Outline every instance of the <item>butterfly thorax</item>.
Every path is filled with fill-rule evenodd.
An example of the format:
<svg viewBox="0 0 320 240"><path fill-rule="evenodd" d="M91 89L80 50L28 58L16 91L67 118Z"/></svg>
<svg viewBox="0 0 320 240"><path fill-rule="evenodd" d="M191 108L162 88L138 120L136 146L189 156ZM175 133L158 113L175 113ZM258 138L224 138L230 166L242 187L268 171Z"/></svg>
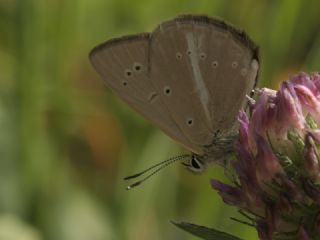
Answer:
<svg viewBox="0 0 320 240"><path fill-rule="evenodd" d="M205 147L205 153L201 155L196 154L192 153L189 169L194 172L203 172L209 165L213 163L225 166L228 161L234 152L234 145L238 135L237 131L233 131L225 134L218 134L215 136L211 145Z"/></svg>
<svg viewBox="0 0 320 240"><path fill-rule="evenodd" d="M225 134L216 136L213 140L212 144L207 148L207 151L208 159L212 159L215 162L222 162L218 160L221 160L225 161L224 158L225 158L234 152L234 143L238 136L238 132L233 130Z"/></svg>

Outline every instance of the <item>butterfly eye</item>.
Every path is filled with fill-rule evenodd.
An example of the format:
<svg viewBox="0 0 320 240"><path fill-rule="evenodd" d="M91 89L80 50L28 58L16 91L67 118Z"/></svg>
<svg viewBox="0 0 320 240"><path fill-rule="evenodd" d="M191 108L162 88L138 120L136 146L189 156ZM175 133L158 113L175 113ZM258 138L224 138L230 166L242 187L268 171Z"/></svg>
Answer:
<svg viewBox="0 0 320 240"><path fill-rule="evenodd" d="M194 155L193 154L189 163L188 168L189 170L195 173L200 173L204 171L205 170L205 166L202 161L197 158L198 157Z"/></svg>
<svg viewBox="0 0 320 240"><path fill-rule="evenodd" d="M191 161L191 166L195 169L200 169L201 168L199 163L195 157L193 157Z"/></svg>

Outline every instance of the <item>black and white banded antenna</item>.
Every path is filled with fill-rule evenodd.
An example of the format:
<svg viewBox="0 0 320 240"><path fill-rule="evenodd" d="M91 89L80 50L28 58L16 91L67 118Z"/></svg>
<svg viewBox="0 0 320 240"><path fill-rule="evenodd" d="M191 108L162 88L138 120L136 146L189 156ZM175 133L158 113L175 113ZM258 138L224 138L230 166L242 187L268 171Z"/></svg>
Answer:
<svg viewBox="0 0 320 240"><path fill-rule="evenodd" d="M191 156L190 154L184 154L186 155L181 155L174 157L170 158L166 160L156 164L136 174L125 177L124 180L128 180L135 179L146 174L146 173L150 173L141 179L127 186L126 190L130 190L133 188L138 186L157 173L161 170L174 163L178 161L185 160L192 157ZM150 171L152 170L154 170L154 171Z"/></svg>

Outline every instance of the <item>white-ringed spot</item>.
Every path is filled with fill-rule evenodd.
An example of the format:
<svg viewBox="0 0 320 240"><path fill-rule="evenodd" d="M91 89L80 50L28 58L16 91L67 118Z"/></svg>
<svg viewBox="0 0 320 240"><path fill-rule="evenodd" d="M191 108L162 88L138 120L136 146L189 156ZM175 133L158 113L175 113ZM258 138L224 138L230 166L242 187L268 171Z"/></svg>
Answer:
<svg viewBox="0 0 320 240"><path fill-rule="evenodd" d="M219 64L218 65L218 61L213 61L211 64L213 68L217 68Z"/></svg>
<svg viewBox="0 0 320 240"><path fill-rule="evenodd" d="M164 93L166 96L170 96L172 92L171 88L168 86L164 87L163 91L164 89Z"/></svg>
<svg viewBox="0 0 320 240"><path fill-rule="evenodd" d="M192 118L189 118L186 120L186 124L189 126L193 126L194 122Z"/></svg>
<svg viewBox="0 0 320 240"><path fill-rule="evenodd" d="M207 59L206 58L206 54L205 53L201 53L200 55L200 59L203 60Z"/></svg>
<svg viewBox="0 0 320 240"><path fill-rule="evenodd" d="M143 66L141 65L143 64L138 63L134 63L133 66L134 71L139 72L141 71Z"/></svg>
<svg viewBox="0 0 320 240"><path fill-rule="evenodd" d="M176 58L179 60L183 59L182 58L182 54L179 52L176 53Z"/></svg>
<svg viewBox="0 0 320 240"><path fill-rule="evenodd" d="M126 69L125 72L125 77L132 77L133 74L131 70L130 69Z"/></svg>
<svg viewBox="0 0 320 240"><path fill-rule="evenodd" d="M233 69L236 69L238 67L238 63L239 62L235 61L231 63L233 64L231 65Z"/></svg>

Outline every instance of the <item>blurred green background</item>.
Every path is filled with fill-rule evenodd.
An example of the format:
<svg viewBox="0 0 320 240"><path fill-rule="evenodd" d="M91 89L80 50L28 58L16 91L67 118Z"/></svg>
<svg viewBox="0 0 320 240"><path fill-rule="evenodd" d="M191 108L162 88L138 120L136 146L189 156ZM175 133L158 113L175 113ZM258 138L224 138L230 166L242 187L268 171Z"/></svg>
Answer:
<svg viewBox="0 0 320 240"><path fill-rule="evenodd" d="M107 89L89 64L88 53L95 45L113 37L140 32L153 30L157 24L180 13L198 13L221 17L246 30L261 48L262 65L259 85L277 87L280 81L299 71L316 71L320 69L320 4L318 0L148 0L0 0L0 225L0 240L93 240L196 239L169 224L169 220L183 220L226 230L246 239L257 239L255 231L249 227L230 221L229 216L237 216L235 209L223 205L221 200L208 184L211 177L222 177L221 169L215 167L201 176L193 176L178 164L165 170L135 190L127 192L122 178L157 162L183 152L181 148L135 113Z"/></svg>

